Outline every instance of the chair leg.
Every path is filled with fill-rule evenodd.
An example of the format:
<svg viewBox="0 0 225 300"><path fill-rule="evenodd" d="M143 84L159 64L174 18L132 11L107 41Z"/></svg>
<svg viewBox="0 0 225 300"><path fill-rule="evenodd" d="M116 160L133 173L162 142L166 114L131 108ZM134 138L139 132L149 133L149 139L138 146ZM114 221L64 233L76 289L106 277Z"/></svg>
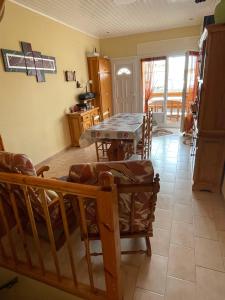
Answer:
<svg viewBox="0 0 225 300"><path fill-rule="evenodd" d="M146 250L147 256L151 257L152 253L151 248L150 239L147 235L147 237L145 237L146 245L147 249Z"/></svg>
<svg viewBox="0 0 225 300"><path fill-rule="evenodd" d="M97 161L99 162L99 155L98 150L98 146L97 142L95 142L95 146L96 150Z"/></svg>

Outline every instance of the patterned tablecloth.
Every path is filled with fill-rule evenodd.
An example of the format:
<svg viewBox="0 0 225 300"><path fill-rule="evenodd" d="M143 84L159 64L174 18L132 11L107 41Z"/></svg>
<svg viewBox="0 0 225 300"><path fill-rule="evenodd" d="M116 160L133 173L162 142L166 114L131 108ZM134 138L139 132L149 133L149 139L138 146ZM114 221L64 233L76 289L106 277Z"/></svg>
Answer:
<svg viewBox="0 0 225 300"><path fill-rule="evenodd" d="M143 113L122 113L115 115L97 125L93 126L85 131L80 138L80 146L85 147L90 145L99 139L107 139L112 140L116 139L121 140L133 140L135 144L139 140L140 140L142 132Z"/></svg>

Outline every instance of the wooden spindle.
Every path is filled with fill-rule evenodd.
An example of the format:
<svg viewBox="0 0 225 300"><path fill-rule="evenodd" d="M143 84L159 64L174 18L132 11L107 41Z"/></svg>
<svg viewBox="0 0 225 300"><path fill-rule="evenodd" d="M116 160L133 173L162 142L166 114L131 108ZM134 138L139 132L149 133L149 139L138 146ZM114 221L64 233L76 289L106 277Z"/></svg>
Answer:
<svg viewBox="0 0 225 300"><path fill-rule="evenodd" d="M2 217L2 219L5 229L6 233L10 248L12 254L13 260L14 263L17 264L18 260L16 252L16 248L13 241L9 224L8 223L7 217L6 217L2 201L2 198L0 198L0 213Z"/></svg>
<svg viewBox="0 0 225 300"><path fill-rule="evenodd" d="M23 190L25 201L29 218L31 226L35 244L36 250L37 250L38 258L42 274L44 275L45 273L45 269L42 254L40 243L40 239L39 238L35 220L29 194L28 192L28 188L27 186L23 186L22 188Z"/></svg>
<svg viewBox="0 0 225 300"><path fill-rule="evenodd" d="M88 230L87 226L85 209L84 204L85 199L81 197L78 197L79 206L80 212L80 218L82 230L84 241L86 252L86 257L88 268L89 277L90 285L93 290L95 289L94 285L94 281L93 274L91 258L90 249L90 245L88 235Z"/></svg>
<svg viewBox="0 0 225 300"><path fill-rule="evenodd" d="M7 258L5 250L1 240L1 237L0 240L0 251L3 258L4 259L6 259Z"/></svg>
<svg viewBox="0 0 225 300"><path fill-rule="evenodd" d="M64 230L66 237L67 245L69 256L71 267L72 274L73 278L74 284L77 285L77 280L75 266L73 255L73 251L72 249L70 236L68 224L66 213L65 209L64 200L62 193L58 193L60 206L61 213L63 224ZM75 196L74 197L75 199Z"/></svg>
<svg viewBox="0 0 225 300"><path fill-rule="evenodd" d="M135 194L133 192L131 195L131 204L130 219L130 232L133 233L134 229L134 223L135 207L135 197L134 199Z"/></svg>
<svg viewBox="0 0 225 300"><path fill-rule="evenodd" d="M47 227L48 235L50 243L51 252L52 254L55 267L58 280L60 281L61 279L59 263L56 249L55 240L51 222L51 217L50 219L49 211L45 194L45 190L43 189L42 188L40 193L41 195L42 205L45 217Z"/></svg>
<svg viewBox="0 0 225 300"><path fill-rule="evenodd" d="M10 185L8 184L7 183L8 192L9 190L10 199L13 211L17 225L19 231L23 246L27 261L30 268L32 267L32 263L30 254L29 252L27 243L23 229L20 219L20 218L17 206L15 196L12 190Z"/></svg>

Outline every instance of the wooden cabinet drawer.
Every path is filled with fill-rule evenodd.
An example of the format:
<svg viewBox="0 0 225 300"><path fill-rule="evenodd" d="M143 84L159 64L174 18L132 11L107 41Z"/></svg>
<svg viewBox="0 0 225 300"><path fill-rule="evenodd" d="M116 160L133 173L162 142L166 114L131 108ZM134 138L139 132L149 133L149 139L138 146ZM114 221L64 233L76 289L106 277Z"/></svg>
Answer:
<svg viewBox="0 0 225 300"><path fill-rule="evenodd" d="M68 121L71 138L71 145L74 146L79 146L79 140L82 133L86 130L92 126L92 115L98 114L98 108L94 108L89 111L85 112L79 112L71 113L67 114Z"/></svg>
<svg viewBox="0 0 225 300"><path fill-rule="evenodd" d="M91 114L89 113L87 114L86 114L82 116L83 128L84 131L91 127L92 124L91 119Z"/></svg>
<svg viewBox="0 0 225 300"><path fill-rule="evenodd" d="M91 127L92 125L92 124L91 120L87 120L83 122L83 127L84 131Z"/></svg>
<svg viewBox="0 0 225 300"><path fill-rule="evenodd" d="M82 116L83 123L84 122L89 121L91 118L90 114L86 114Z"/></svg>

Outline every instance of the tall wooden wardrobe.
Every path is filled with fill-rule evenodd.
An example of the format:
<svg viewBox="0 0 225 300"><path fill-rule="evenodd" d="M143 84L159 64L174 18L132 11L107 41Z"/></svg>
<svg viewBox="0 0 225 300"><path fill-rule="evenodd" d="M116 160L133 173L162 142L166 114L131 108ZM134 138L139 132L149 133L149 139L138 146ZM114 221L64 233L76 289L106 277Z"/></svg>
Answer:
<svg viewBox="0 0 225 300"><path fill-rule="evenodd" d="M96 94L95 103L95 107L99 107L100 109L101 114L108 110L109 109L111 115L112 113L112 84L111 65L110 60L102 57L88 57L88 63L89 79L92 80L92 84L90 84L90 90Z"/></svg>
<svg viewBox="0 0 225 300"><path fill-rule="evenodd" d="M225 24L220 25L209 25L205 30L201 38L200 47L200 75L198 97L198 108L196 116L196 131L197 129L196 154L194 167L193 186L193 190L205 190L213 192L220 192L224 175L225 157Z"/></svg>

